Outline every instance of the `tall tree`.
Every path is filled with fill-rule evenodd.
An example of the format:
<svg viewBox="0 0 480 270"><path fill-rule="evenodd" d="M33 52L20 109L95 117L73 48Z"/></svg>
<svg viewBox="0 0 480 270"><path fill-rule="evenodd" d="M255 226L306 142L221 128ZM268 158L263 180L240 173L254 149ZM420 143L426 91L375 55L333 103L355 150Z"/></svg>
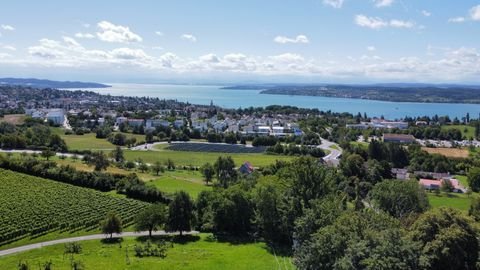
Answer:
<svg viewBox="0 0 480 270"><path fill-rule="evenodd" d="M412 226L410 235L412 240L416 242L420 247L420 265L421 269L450 269L454 270L467 269L476 269L476 264L478 259L479 245L475 228L470 219L458 211L450 208L442 208L429 211L423 214Z"/></svg>
<svg viewBox="0 0 480 270"><path fill-rule="evenodd" d="M121 218L115 213L112 212L108 213L106 218L100 223L100 228L103 234L110 235L110 238L113 238L113 233L121 233L123 228L122 226L122 222Z"/></svg>
<svg viewBox="0 0 480 270"><path fill-rule="evenodd" d="M474 168L470 168L470 169L467 176L468 176L468 182L471 189L476 192L480 191L480 168L478 167L472 167Z"/></svg>
<svg viewBox="0 0 480 270"><path fill-rule="evenodd" d="M111 157L116 161L114 162L120 163L124 161L124 155L123 151L120 146L117 146L111 153Z"/></svg>
<svg viewBox="0 0 480 270"><path fill-rule="evenodd" d="M204 178L205 183L208 185L212 180L214 175L215 175L215 171L213 165L207 162L200 168L200 170Z"/></svg>
<svg viewBox="0 0 480 270"><path fill-rule="evenodd" d="M135 229L137 232L146 230L149 231L149 236L152 237L152 231L155 231L165 224L167 216L166 208L165 205L157 204L153 204L143 211L138 214L135 219Z"/></svg>
<svg viewBox="0 0 480 270"><path fill-rule="evenodd" d="M173 200L169 203L169 211L167 225L167 230L172 232L179 231L181 236L184 231L191 231L194 216L193 213L193 209L194 207L193 202L188 194L184 191L180 191L175 193Z"/></svg>
<svg viewBox="0 0 480 270"><path fill-rule="evenodd" d="M158 176L160 172L164 173L164 168L162 164L161 165L160 161L157 161L152 165L152 169L156 174Z"/></svg>
<svg viewBox="0 0 480 270"><path fill-rule="evenodd" d="M43 157L48 161L51 157L55 156L55 152L49 149L45 149L47 150L43 150L40 155Z"/></svg>
<svg viewBox="0 0 480 270"><path fill-rule="evenodd" d="M235 164L233 160L230 156L226 157L219 156L217 160L214 165L215 173L220 185L225 188L226 188L231 184L235 182L237 178L237 173L235 169Z"/></svg>
<svg viewBox="0 0 480 270"><path fill-rule="evenodd" d="M419 185L417 181L405 181L389 180L377 183L369 194L369 195L375 208L382 210L397 218L403 218L412 213L421 213L429 208L428 198L423 188Z"/></svg>
<svg viewBox="0 0 480 270"><path fill-rule="evenodd" d="M110 164L108 163L110 163L107 157L104 152L100 151L99 151L91 154L90 158L89 158L86 160L89 165L94 166L94 170L97 171L101 171L107 169Z"/></svg>

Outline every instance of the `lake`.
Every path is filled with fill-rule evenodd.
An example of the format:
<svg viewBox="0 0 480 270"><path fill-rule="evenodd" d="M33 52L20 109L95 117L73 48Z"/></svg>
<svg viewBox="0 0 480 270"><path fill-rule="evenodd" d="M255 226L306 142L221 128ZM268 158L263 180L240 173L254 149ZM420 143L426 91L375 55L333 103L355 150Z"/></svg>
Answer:
<svg viewBox="0 0 480 270"><path fill-rule="evenodd" d="M391 102L357 99L303 96L273 95L260 94L260 90L229 90L219 89L223 86L209 85L177 85L155 84L111 84L112 88L94 89L85 89L103 94L131 96L141 96L157 97L163 99L172 99L185 102L189 102L193 104L210 104L211 100L216 105L227 108L263 107L269 105L288 105L306 108L317 108L324 111L330 110L336 112L365 113L369 116L383 116L388 119L398 119L407 116L422 116L447 115L452 118L457 117L460 119L470 112L470 117L477 118L480 112L480 105L476 104L456 104L434 103Z"/></svg>

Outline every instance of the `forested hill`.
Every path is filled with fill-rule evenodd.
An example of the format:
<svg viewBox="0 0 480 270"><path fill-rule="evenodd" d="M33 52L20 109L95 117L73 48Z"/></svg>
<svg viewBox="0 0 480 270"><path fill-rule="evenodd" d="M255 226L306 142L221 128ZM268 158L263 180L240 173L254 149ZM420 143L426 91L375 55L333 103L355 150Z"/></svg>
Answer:
<svg viewBox="0 0 480 270"><path fill-rule="evenodd" d="M28 86L36 88L105 88L110 86L105 84L90 82L68 81L56 81L40 79L30 78L0 78L0 85L13 85Z"/></svg>
<svg viewBox="0 0 480 270"><path fill-rule="evenodd" d="M262 90L261 94L316 96L346 98L365 99L386 101L403 102L445 103L471 103L480 104L480 86L454 85L406 84L389 84L367 85L312 85L300 84L296 85L290 84L284 85L257 85L248 87L244 85L238 86L228 87L228 89L255 89Z"/></svg>

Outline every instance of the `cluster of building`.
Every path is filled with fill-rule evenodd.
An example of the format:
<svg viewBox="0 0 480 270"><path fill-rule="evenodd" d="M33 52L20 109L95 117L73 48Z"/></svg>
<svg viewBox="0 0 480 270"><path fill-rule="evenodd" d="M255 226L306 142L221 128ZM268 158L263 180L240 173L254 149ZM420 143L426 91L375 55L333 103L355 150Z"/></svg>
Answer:
<svg viewBox="0 0 480 270"><path fill-rule="evenodd" d="M407 129L408 127L408 122L400 121L393 121L382 119L377 118L373 118L368 122L361 122L358 124L347 124L346 127L349 128L356 129L360 129L362 130L370 128L377 129Z"/></svg>
<svg viewBox="0 0 480 270"><path fill-rule="evenodd" d="M227 115L220 119L217 114L209 118L203 112L196 112L191 114L191 128L194 130L206 131L211 129L216 132L227 132L240 133L246 135L260 135L282 137L290 135L302 135L303 133L295 121L298 119L293 116L276 115L275 117L264 116L258 117L248 115L244 115L239 118L231 117Z"/></svg>
<svg viewBox="0 0 480 270"><path fill-rule="evenodd" d="M132 128L136 128L142 126L147 130L153 130L159 127L171 127L178 129L185 127L202 132L213 131L219 133L224 133L229 132L247 135L260 135L282 137L292 135L303 135L302 131L297 123L299 116L291 115L277 115L273 117L265 115L258 117L247 115L233 117L233 116L223 113L214 115L210 117L208 111L196 108L188 108L191 110L189 119L186 111L175 111L177 117L172 121L171 110L160 110L156 111L157 115L153 118L145 119L120 116L114 111L97 111L99 118L94 119L99 125L103 125L107 117L113 119L113 123L117 127L124 124ZM67 111L69 115L92 117L92 113L87 110L76 110Z"/></svg>
<svg viewBox="0 0 480 270"><path fill-rule="evenodd" d="M453 192L460 193L465 193L467 190L458 180L448 173L441 173L418 171L414 171L413 173L409 173L407 169L401 168L393 168L391 172L393 176L397 179L402 180L406 180L419 178L419 184L426 190L432 191L441 189L443 185L450 184Z"/></svg>
<svg viewBox="0 0 480 270"><path fill-rule="evenodd" d="M65 111L63 109L56 108L52 109L27 109L25 113L35 119L42 119L46 121L51 122L56 125L62 125L65 123L66 117Z"/></svg>

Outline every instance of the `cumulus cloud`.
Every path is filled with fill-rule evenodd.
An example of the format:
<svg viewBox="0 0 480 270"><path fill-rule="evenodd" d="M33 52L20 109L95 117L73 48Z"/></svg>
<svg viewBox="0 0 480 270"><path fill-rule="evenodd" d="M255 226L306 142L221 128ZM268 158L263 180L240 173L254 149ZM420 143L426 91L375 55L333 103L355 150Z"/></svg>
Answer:
<svg viewBox="0 0 480 270"><path fill-rule="evenodd" d="M453 23L461 23L465 22L466 18L465 20L465 17L456 17L448 19L448 22Z"/></svg>
<svg viewBox="0 0 480 270"><path fill-rule="evenodd" d="M102 21L97 24L98 29L100 30L96 33L98 38L103 41L110 42L122 43L141 42L142 38L138 35L132 32L128 27L120 25L116 25L110 22L106 21Z"/></svg>
<svg viewBox="0 0 480 270"><path fill-rule="evenodd" d="M388 22L387 22L380 18L376 17L368 17L364 15L356 15L355 18L355 23L360 26L363 27L365 27L373 29L378 29L383 28L388 26Z"/></svg>
<svg viewBox="0 0 480 270"><path fill-rule="evenodd" d="M323 4L330 6L334 8L341 8L343 6L344 0L323 0Z"/></svg>
<svg viewBox="0 0 480 270"><path fill-rule="evenodd" d="M472 20L476 21L480 21L480 5L479 5L472 7L470 10L470 16Z"/></svg>
<svg viewBox="0 0 480 270"><path fill-rule="evenodd" d="M1 25L0 26L3 30L10 31L14 31L15 29L14 27L10 25L3 24Z"/></svg>
<svg viewBox="0 0 480 270"><path fill-rule="evenodd" d="M116 49L115 49L110 52L113 57L120 59L128 59L126 60L135 59L148 59L149 57L144 51L140 49L122 48L118 48Z"/></svg>
<svg viewBox="0 0 480 270"><path fill-rule="evenodd" d="M394 2L394 0L374 0L374 5L377 7L386 7L391 6Z"/></svg>
<svg viewBox="0 0 480 270"><path fill-rule="evenodd" d="M278 36L274 38L274 42L282 44L291 43L309 43L309 39L304 35L298 35L294 38L289 38L285 36Z"/></svg>
<svg viewBox="0 0 480 270"><path fill-rule="evenodd" d="M361 15L356 15L354 20L357 25L359 26L377 30L380 29L389 27L398 28L413 28L415 25L415 23L411 21L407 21L395 19L388 21L378 17L370 17L363 15L359 14Z"/></svg>
<svg viewBox="0 0 480 270"><path fill-rule="evenodd" d="M405 21L399 20L393 19L395 20L391 20L389 24L391 27L400 28L411 28L415 26L415 24L414 23L410 21Z"/></svg>
<svg viewBox="0 0 480 270"><path fill-rule="evenodd" d="M29 57L24 58L16 56L12 57L5 53L0 53L0 62L3 66L7 63L19 63L23 65L48 67L67 67L73 69L90 68L119 69L124 68L129 71L131 67L143 72L166 72L196 74L244 73L254 75L286 75L319 76L325 78L346 78L359 79L366 78L373 79L449 81L454 80L474 79L480 77L480 53L477 49L464 47L453 49L443 48L435 55L424 58L407 56L396 58L383 58L375 54L375 46L366 46L366 55L350 56L342 60L320 59L308 58L296 53L291 52L268 56L257 56L236 52L220 55L213 52L193 58L184 58L172 52L167 52L159 56L154 56L141 49L123 46L109 50L102 50L85 48L78 40L66 36L59 40L45 39L39 40L37 44L28 48Z"/></svg>
<svg viewBox="0 0 480 270"><path fill-rule="evenodd" d="M160 31L155 31L155 34L158 36L164 36L164 33Z"/></svg>
<svg viewBox="0 0 480 270"><path fill-rule="evenodd" d="M190 34L183 34L179 37L183 40L189 41L192 42L196 42L197 40L197 39L194 35Z"/></svg>
<svg viewBox="0 0 480 270"><path fill-rule="evenodd" d="M92 39L96 37L93 34L89 33L83 33L79 32L74 35L76 38L85 39Z"/></svg>

